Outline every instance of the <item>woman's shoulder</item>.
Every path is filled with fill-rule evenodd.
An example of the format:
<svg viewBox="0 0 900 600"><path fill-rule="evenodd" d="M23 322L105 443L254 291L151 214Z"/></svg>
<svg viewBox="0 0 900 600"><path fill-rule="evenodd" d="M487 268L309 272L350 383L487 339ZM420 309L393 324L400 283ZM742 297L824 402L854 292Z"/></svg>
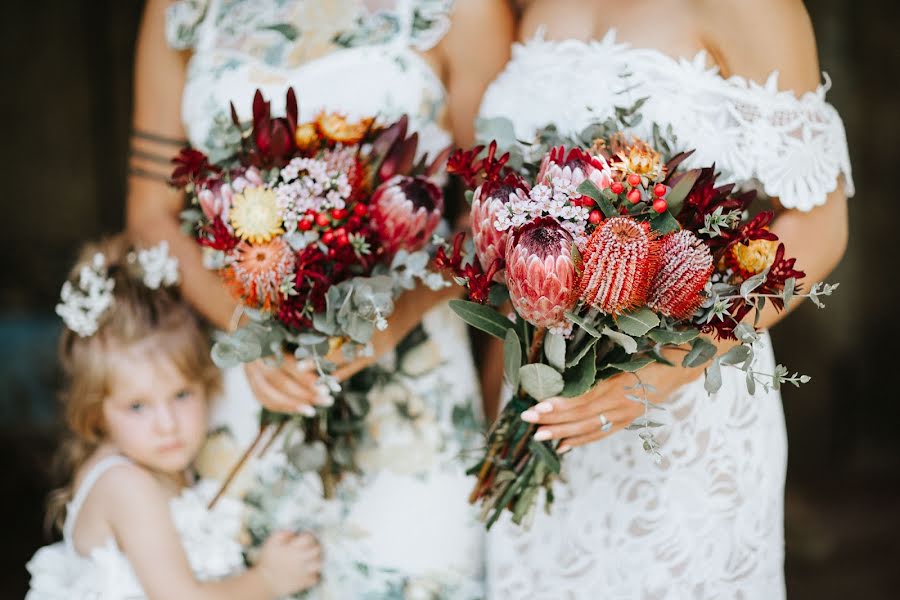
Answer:
<svg viewBox="0 0 900 600"><path fill-rule="evenodd" d="M722 58L724 74L737 76L764 85L774 72L778 72L781 89L792 91L799 95L818 88L821 76L813 27L803 2L799 0L704 0L700 11L701 29Z"/></svg>

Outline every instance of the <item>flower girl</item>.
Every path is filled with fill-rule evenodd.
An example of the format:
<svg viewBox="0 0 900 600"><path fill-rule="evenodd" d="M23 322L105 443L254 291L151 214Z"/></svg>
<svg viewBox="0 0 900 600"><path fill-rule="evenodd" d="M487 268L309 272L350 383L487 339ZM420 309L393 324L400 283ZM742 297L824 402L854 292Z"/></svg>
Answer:
<svg viewBox="0 0 900 600"><path fill-rule="evenodd" d="M53 493L49 516L62 526L63 541L40 549L27 565L32 579L26 600L245 599L277 598L312 587L318 579L321 551L312 535L277 532L266 541L254 566L245 569L240 543L241 504L224 498L212 510L206 508L215 484L208 482L189 488L189 470L206 437L207 401L219 386L218 371L210 361L208 344L199 323L173 287L178 277L176 260L168 256L166 244L147 250L130 250L121 236L87 250L62 289L62 301L56 308L66 325L60 344L61 362L67 379L64 398L67 423L73 434L62 455L72 477L70 486Z"/></svg>

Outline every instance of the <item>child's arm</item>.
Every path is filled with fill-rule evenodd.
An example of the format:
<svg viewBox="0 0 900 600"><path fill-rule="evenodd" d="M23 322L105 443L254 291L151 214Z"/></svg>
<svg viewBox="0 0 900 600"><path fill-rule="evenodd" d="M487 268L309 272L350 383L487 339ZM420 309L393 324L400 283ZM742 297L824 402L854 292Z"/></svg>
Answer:
<svg viewBox="0 0 900 600"><path fill-rule="evenodd" d="M195 579L170 514L169 504L159 484L151 474L136 466L129 465L113 469L99 481L97 498L102 502L119 547L129 560L149 600L245 600L273 599L310 587L316 583L320 558L318 545L310 535L298 536L287 533L274 534L266 543L259 562L244 573L216 582L200 582Z"/></svg>

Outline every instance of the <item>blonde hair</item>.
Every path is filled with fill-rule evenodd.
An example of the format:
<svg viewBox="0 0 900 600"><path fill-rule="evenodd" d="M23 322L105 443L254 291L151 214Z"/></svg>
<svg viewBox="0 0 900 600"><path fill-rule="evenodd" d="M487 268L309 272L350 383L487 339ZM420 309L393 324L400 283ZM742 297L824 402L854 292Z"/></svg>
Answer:
<svg viewBox="0 0 900 600"><path fill-rule="evenodd" d="M99 242L86 245L68 278L76 282L81 266L88 264L98 251L105 256L109 276L114 282L112 306L102 315L97 332L84 338L65 327L59 341L59 357L65 381L61 394L65 420L69 433L59 449L55 462L57 472L69 483L52 492L48 501L47 525L60 527L65 517L65 509L73 494L73 476L103 441L105 436L102 404L110 392L111 371L109 353L134 344L151 340L156 352L166 355L187 379L201 382L208 397L218 392L221 384L219 371L210 358L208 337L198 317L183 300L175 287L149 289L127 261L130 245L125 235L118 235Z"/></svg>

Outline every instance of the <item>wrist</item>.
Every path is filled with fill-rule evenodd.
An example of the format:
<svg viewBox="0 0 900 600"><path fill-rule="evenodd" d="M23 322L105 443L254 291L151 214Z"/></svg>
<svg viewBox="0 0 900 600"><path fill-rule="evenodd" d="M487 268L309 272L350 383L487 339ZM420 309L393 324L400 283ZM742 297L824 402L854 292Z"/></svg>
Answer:
<svg viewBox="0 0 900 600"><path fill-rule="evenodd" d="M273 580L273 576L266 570L264 566L260 564L256 564L248 569L247 574L254 582L254 587L262 591L263 597L267 600L277 600L281 595L278 591L276 582Z"/></svg>

